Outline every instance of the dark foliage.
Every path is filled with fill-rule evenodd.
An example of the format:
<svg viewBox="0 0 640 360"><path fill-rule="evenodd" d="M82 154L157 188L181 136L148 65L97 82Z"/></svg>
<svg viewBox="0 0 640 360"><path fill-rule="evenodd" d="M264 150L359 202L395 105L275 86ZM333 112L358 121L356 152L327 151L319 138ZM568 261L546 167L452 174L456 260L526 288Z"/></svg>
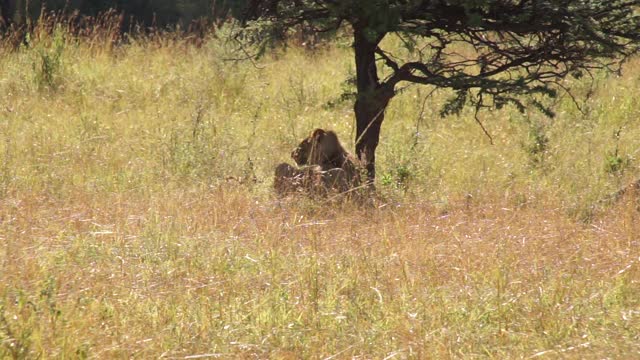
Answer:
<svg viewBox="0 0 640 360"><path fill-rule="evenodd" d="M34 21L39 18L42 10L56 12L77 13L81 15L94 17L111 9L123 14L125 20L122 26L126 29L133 24L140 24L147 27L174 27L179 25L185 28L193 21L204 19L213 20L214 18L225 17L231 12L237 12L245 6L245 0L113 0L0 0L0 9L1 21L0 26L6 29L13 25L19 26L27 22L27 20Z"/></svg>

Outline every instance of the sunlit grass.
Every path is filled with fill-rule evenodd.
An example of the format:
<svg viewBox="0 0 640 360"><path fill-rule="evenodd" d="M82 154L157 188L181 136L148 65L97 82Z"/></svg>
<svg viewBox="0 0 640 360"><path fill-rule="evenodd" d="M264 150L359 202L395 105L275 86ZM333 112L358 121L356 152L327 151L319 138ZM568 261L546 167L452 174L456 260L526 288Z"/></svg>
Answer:
<svg viewBox="0 0 640 360"><path fill-rule="evenodd" d="M480 117L495 141L492 146L470 113L442 119L437 115L448 94L437 93L423 102L430 89L411 86L391 102L378 151L378 199L372 204L322 204L304 198L277 200L271 190L273 166L287 159L292 148L315 127L335 129L348 148L353 149L352 103L338 101L353 67L349 47L329 46L310 52L294 47L254 63L236 60L221 33L198 48L179 40L163 43L141 40L117 47L101 47L66 37L54 83L43 83L36 67L52 47L49 37L0 57L0 286L0 357L180 358L202 355L226 358L530 358L632 358L640 356L639 196L631 191L614 204L605 199L640 176L637 164L640 134L636 101L638 60L629 63L623 77L597 73L595 91L585 101L589 83L570 80L582 112L567 95L556 104L557 117L550 120L535 112L521 114L512 109L483 113ZM548 139L536 148L535 140Z"/></svg>

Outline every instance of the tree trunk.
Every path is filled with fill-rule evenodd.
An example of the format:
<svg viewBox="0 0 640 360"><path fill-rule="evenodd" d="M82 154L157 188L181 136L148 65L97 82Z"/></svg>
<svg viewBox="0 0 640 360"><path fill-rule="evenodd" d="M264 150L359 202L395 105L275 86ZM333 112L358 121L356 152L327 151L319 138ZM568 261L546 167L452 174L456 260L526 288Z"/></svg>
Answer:
<svg viewBox="0 0 640 360"><path fill-rule="evenodd" d="M356 142L355 147L357 156L367 170L367 182L371 187L374 182L376 173L375 168L375 152L378 145L381 126L384 119L384 112L390 100L394 95L393 90L381 87L377 72L375 53L378 44L384 35L380 35L377 39L372 40L365 35L364 29L354 26L354 34L355 40L354 45L356 65L357 98L354 107L356 122Z"/></svg>

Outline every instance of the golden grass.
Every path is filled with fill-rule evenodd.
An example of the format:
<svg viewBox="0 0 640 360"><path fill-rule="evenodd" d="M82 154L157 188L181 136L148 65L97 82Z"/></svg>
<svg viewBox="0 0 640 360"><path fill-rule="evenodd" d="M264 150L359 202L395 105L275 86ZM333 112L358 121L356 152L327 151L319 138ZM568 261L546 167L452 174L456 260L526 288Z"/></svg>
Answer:
<svg viewBox="0 0 640 360"><path fill-rule="evenodd" d="M636 164L640 140L634 59L623 78L599 75L596 93L582 105L590 111L584 116L565 97L557 104L558 118L550 121L535 113L524 115L508 110L483 115L497 145L490 145L470 116L441 119L435 115L447 94L438 94L427 103L423 122L417 123L426 89L413 86L394 100L384 126L379 151L379 199L364 207L351 204L320 204L304 198L277 200L270 190L273 165L287 160L291 148L314 127L335 128L349 148L354 144L350 103L326 104L336 100L352 67L349 48L331 47L309 54L295 48L253 64L228 60L232 54L221 39L211 38L200 49L178 41L166 44L138 42L104 50L67 37L54 84L41 84L35 67L53 47L44 39L16 52L7 52L0 59L0 210L0 357L15 358L324 358L632 358L640 356L640 229L637 193L630 192L612 205L603 199L640 175ZM531 132L543 131L550 141L542 154L531 152ZM618 168L606 167L616 150L623 161ZM587 84L575 81L569 84L584 95Z"/></svg>
<svg viewBox="0 0 640 360"><path fill-rule="evenodd" d="M443 214L426 204L410 203L369 209L341 208L302 208L290 203L252 199L247 189L178 189L141 196L119 193L98 198L80 193L63 199L29 196L3 202L3 278L2 282L4 353L23 348L27 355L74 356L82 352L97 358L174 357L213 353L231 357L352 357L383 357L396 352L402 357L426 358L471 357L527 357L539 354L574 357L627 357L640 352L638 317L639 212L626 203L616 208L617 214L586 225L569 220L559 209L503 208L490 204L459 208Z"/></svg>

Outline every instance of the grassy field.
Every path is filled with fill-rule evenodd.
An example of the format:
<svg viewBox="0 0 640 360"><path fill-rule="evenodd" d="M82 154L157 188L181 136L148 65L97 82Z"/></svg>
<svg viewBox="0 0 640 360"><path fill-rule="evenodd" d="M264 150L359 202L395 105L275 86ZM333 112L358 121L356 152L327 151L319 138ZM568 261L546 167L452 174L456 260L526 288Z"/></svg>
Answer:
<svg viewBox="0 0 640 360"><path fill-rule="evenodd" d="M1 47L0 65L0 358L263 358L284 359L609 358L640 359L640 195L630 190L615 202L609 196L640 177L639 60L629 62L622 76L600 73L592 80L568 80L565 85L574 89L580 110L566 94L556 101L557 118L549 119L534 111L522 114L510 108L480 115L495 141L492 146L469 113L442 119L437 115L448 94L440 91L425 99L431 89L411 85L393 101L388 111L378 152L378 200L366 206L316 202L303 198L277 199L271 190L273 169L315 126L336 130L348 148L353 149L354 121L350 103L339 100L354 69L348 44L338 43L312 52L294 47L254 62L234 61L233 45L212 35L200 48L170 37L134 41L114 48L102 41L77 40L60 31L51 36L32 37L29 46L13 51Z"/></svg>

